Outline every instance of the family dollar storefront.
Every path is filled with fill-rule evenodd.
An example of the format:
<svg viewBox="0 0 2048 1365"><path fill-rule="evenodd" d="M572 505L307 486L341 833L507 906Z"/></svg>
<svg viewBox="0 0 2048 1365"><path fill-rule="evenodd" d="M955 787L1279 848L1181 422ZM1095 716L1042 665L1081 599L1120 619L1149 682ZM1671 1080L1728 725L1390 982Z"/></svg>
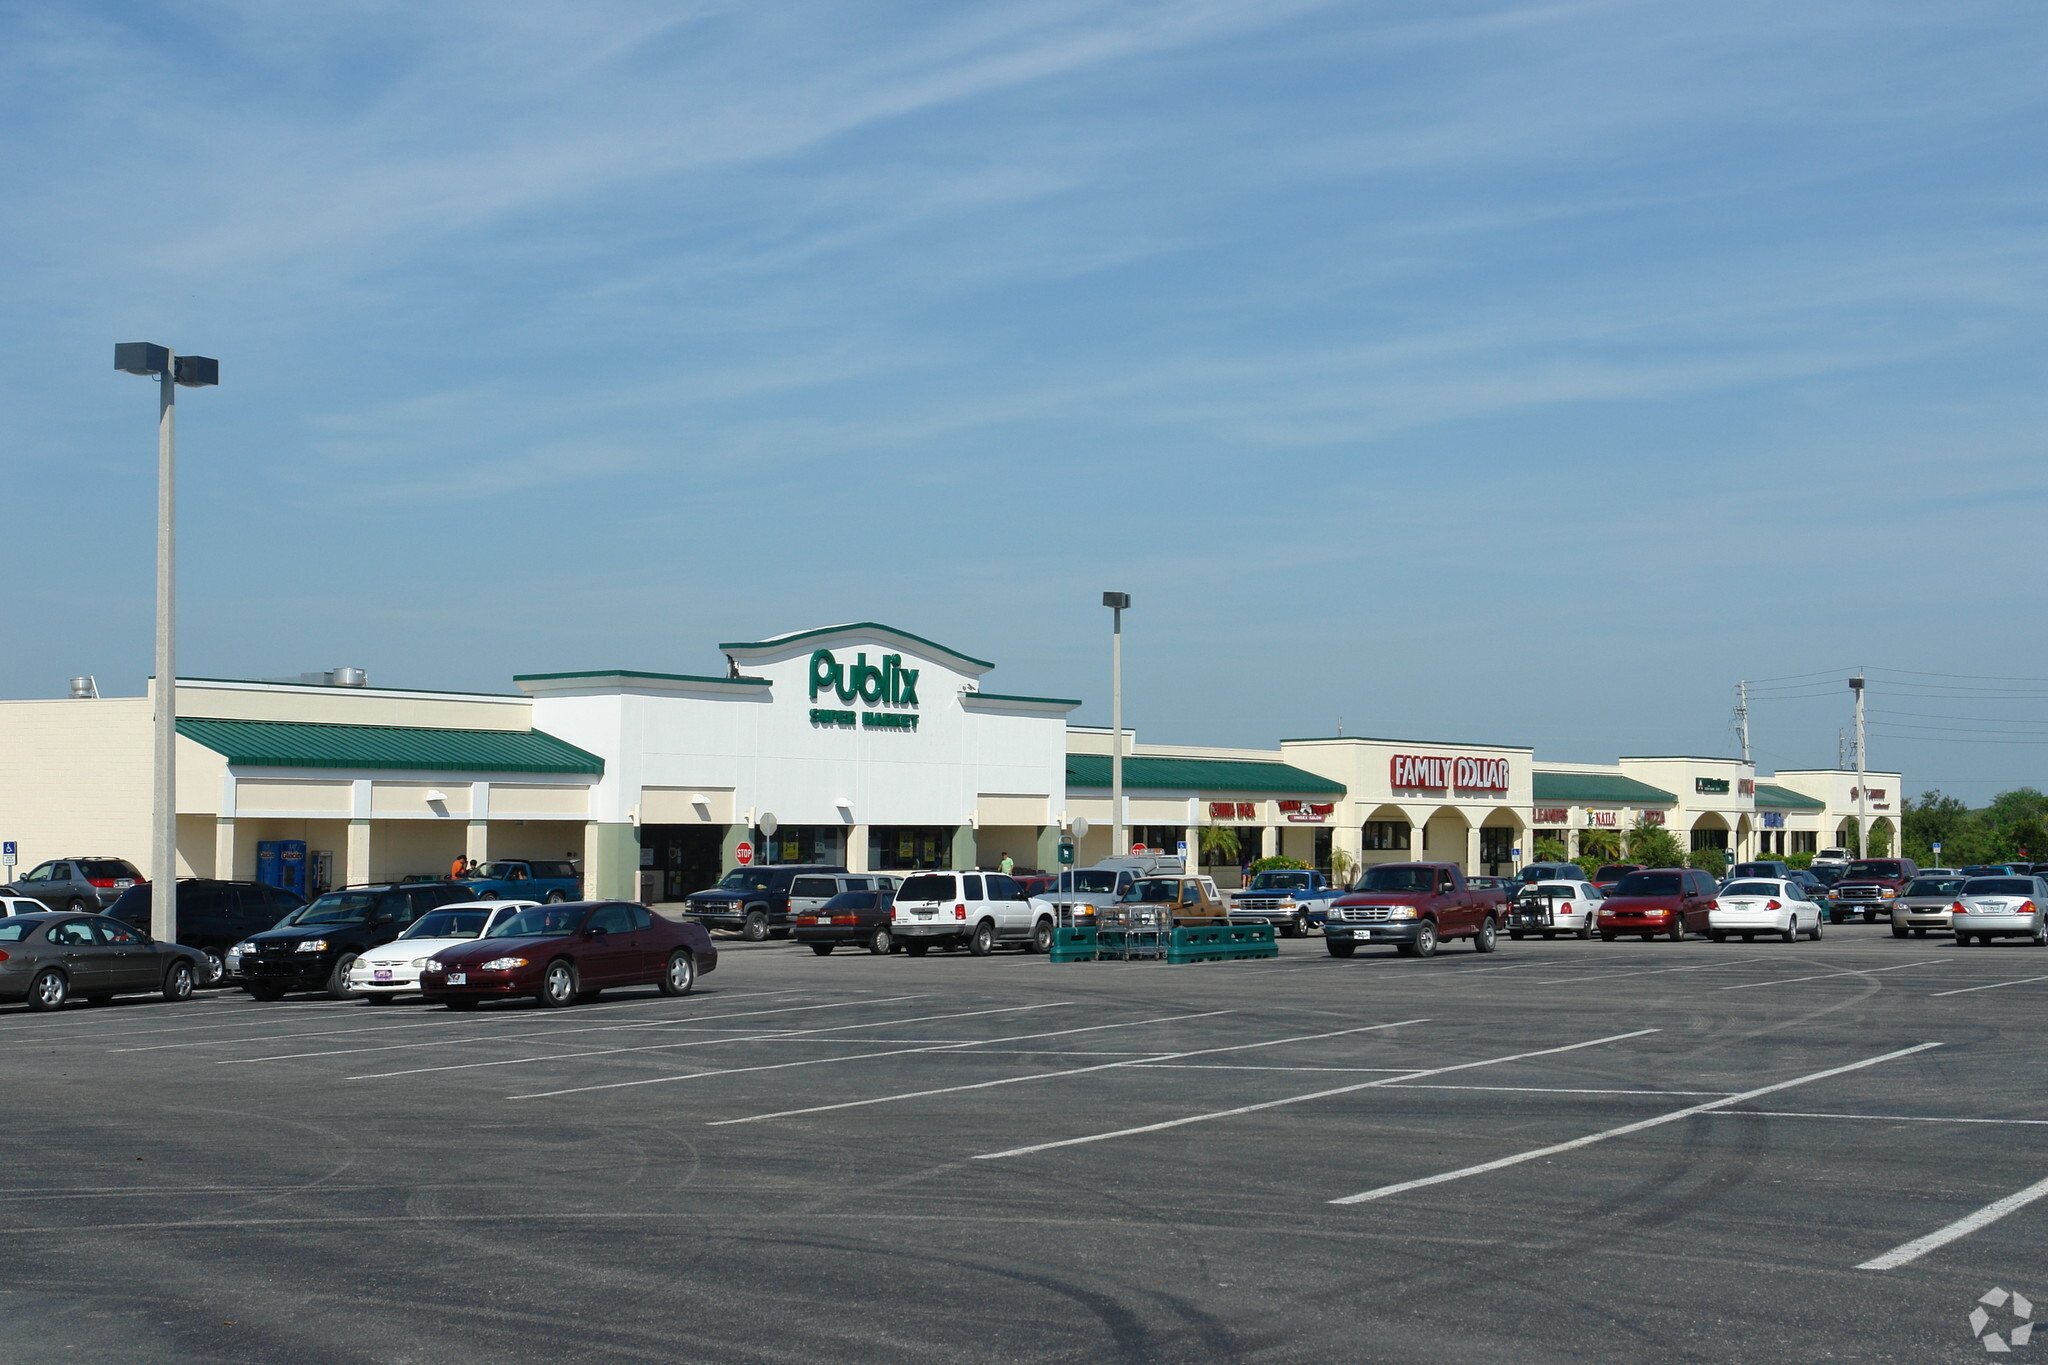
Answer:
<svg viewBox="0 0 2048 1365"><path fill-rule="evenodd" d="M1066 720L1078 700L996 693L981 686L994 664L891 626L868 622L719 644L724 668L699 675L613 669L526 675L514 679L533 704L534 724L603 760L604 772L593 788L588 878L596 896L669 901L710 885L726 871L748 864L823 863L858 872L997 865L1007 855L1019 869L1055 867L1065 786Z"/></svg>

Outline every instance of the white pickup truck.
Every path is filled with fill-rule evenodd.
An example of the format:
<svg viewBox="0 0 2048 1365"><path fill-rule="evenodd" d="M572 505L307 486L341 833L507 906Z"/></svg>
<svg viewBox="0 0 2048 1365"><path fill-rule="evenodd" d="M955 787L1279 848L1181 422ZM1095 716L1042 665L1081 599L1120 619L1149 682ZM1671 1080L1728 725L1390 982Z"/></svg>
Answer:
<svg viewBox="0 0 2048 1365"><path fill-rule="evenodd" d="M913 957L927 953L934 944L946 947L964 946L975 956L987 956L999 944L1010 944L1038 954L1050 951L1056 915L1050 902L1029 898L1014 878L997 872L942 871L907 875L894 895L891 933Z"/></svg>

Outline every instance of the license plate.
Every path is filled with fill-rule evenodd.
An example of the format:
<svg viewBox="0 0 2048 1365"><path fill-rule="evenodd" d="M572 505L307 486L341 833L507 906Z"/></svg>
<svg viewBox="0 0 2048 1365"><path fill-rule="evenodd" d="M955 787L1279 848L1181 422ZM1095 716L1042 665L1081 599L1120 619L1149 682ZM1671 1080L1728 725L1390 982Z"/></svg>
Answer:
<svg viewBox="0 0 2048 1365"><path fill-rule="evenodd" d="M466 974L460 973L451 973L445 979L447 984L452 985L461 985L466 984Z"/></svg>
<svg viewBox="0 0 2048 1365"><path fill-rule="evenodd" d="M934 911L916 911L914 913L919 920L928 920L932 918L935 913Z"/></svg>
<svg viewBox="0 0 2048 1365"><path fill-rule="evenodd" d="M392 979L393 974L391 970L385 969L378 969L373 972L373 979L380 981L387 981Z"/></svg>
<svg viewBox="0 0 2048 1365"><path fill-rule="evenodd" d="M118 889L124 889L132 887L134 883L132 879L117 879L113 885Z"/></svg>

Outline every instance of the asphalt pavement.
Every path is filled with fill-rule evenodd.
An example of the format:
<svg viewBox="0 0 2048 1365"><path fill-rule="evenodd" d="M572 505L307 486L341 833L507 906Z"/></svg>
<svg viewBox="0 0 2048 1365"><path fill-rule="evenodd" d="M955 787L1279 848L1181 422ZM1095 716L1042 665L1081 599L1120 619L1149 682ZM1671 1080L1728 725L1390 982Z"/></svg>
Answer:
<svg viewBox="0 0 2048 1365"><path fill-rule="evenodd" d="M2048 951L1891 937L1882 926L1845 925L1815 943L1502 941L1498 953L1328 958L1319 939L1287 942L1274 962L1058 965L1025 955L816 956L785 943L725 944L722 968L682 1000L633 989L561 1012L520 1005L467 1014L211 991L182 1006L139 1000L38 1015L2 1008L0 1359L186 1362L722 1362L1925 1361L1980 1359L2048 1301L2048 1070L2041 1062Z"/></svg>

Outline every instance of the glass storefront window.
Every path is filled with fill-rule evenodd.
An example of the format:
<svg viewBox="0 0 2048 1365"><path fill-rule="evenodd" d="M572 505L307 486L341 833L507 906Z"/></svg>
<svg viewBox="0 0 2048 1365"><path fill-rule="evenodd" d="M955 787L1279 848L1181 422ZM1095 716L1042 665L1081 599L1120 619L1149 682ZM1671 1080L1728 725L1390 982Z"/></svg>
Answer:
<svg viewBox="0 0 2048 1365"><path fill-rule="evenodd" d="M839 826L783 826L773 836L760 836L758 845L763 853L763 862L770 864L821 864L831 866L845 866L846 829Z"/></svg>
<svg viewBox="0 0 2048 1365"><path fill-rule="evenodd" d="M878 827L871 828L868 867L874 871L906 871L930 868L945 869L951 864L954 827Z"/></svg>

